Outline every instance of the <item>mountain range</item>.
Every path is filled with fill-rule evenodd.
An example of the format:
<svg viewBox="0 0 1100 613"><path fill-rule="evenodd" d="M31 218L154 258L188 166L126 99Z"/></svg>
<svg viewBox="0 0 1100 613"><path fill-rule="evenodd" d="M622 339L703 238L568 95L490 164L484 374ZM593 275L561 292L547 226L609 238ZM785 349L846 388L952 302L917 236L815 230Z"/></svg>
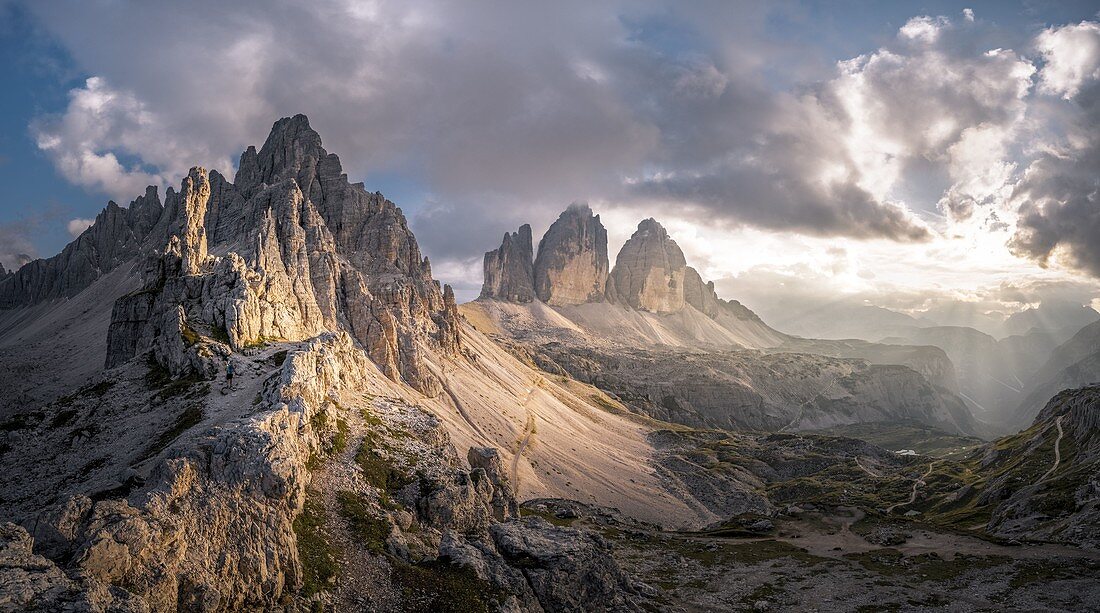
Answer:
<svg viewBox="0 0 1100 613"><path fill-rule="evenodd" d="M1055 348L1046 363L1010 361L996 368L1038 368L1036 390L1057 380L1039 407L1016 413L1024 430L992 441L994 428L972 413L968 367L995 352L984 338L960 347L929 335L888 342L808 338L780 332L738 301L720 298L658 221L643 219L611 265L603 222L586 204L569 206L534 247L530 226L522 226L485 255L482 297L459 306L450 287L437 282L400 208L348 177L302 114L276 121L262 147L244 150L233 179L196 167L162 196L154 186L124 208L112 202L61 254L0 273L0 437L0 611L526 611L761 610L801 606L807 592L822 594L819 610L934 608L953 602L1026 602L1063 610L1088 607L1100 594L1096 565L1100 393L1085 381L1095 372L1095 324Z"/></svg>

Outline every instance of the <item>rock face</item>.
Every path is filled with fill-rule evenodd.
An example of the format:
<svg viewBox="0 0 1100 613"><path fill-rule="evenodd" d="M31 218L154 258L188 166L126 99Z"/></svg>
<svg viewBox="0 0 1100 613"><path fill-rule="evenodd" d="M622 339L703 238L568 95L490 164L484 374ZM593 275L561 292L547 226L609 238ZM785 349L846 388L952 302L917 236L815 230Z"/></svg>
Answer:
<svg viewBox="0 0 1100 613"><path fill-rule="evenodd" d="M649 218L639 223L637 230L623 246L616 259L615 267L611 272L611 278L617 300L637 309L658 313L669 313L681 310L685 303L685 280L687 265L681 249L656 220ZM696 295L698 301L702 296Z"/></svg>
<svg viewBox="0 0 1100 613"><path fill-rule="evenodd" d="M587 204L574 204L569 206L551 226L540 241L534 264L534 283L536 296L542 301L553 306L574 305L604 300L609 268L607 249L607 233L598 215L594 215Z"/></svg>
<svg viewBox="0 0 1100 613"><path fill-rule="evenodd" d="M1082 328L1069 340L1054 349L1046 363L1029 380L1027 389L1029 393L1013 412L1012 417L1013 423L1020 427L1024 427L1039 414L1048 399L1061 390L1084 386L1100 380L1100 321Z"/></svg>
<svg viewBox="0 0 1100 613"><path fill-rule="evenodd" d="M832 357L806 353L764 353L756 351L681 351L669 348L585 347L562 343L541 343L533 357L544 370L564 373L608 391L635 410L661 420L702 428L767 431L799 431L859 423L916 421L948 432L975 435L976 425L963 400L945 390L939 390L917 372L905 366L872 365L863 360Z"/></svg>
<svg viewBox="0 0 1100 613"><path fill-rule="evenodd" d="M534 269L532 257L532 235L530 226L524 223L517 232L506 233L499 248L484 254L484 282L480 297L524 303L533 301L535 297L534 282Z"/></svg>
<svg viewBox="0 0 1100 613"><path fill-rule="evenodd" d="M612 556L610 544L597 533L552 525L542 518L534 517L494 524L489 530L488 537L473 538L449 534L441 544L440 555L452 563L473 570L477 577L505 593L517 595L516 609L526 611L641 611L641 607L635 602L635 587Z"/></svg>
<svg viewBox="0 0 1100 613"><path fill-rule="evenodd" d="M450 287L439 288L399 208L380 195L367 193L361 184L349 184L336 155L327 153L304 115L278 120L260 152L251 147L243 153L235 184L200 168L192 169L178 194L170 190L156 223L144 205L133 214L155 237L163 227L167 240L143 263L143 289L118 300L108 338L108 368L149 351L176 376L197 372L209 377L219 368L218 357L266 339L301 340L326 330L347 329L386 375L429 393L437 392L440 384L421 361L420 352L425 345L455 356L459 349L457 308Z"/></svg>
<svg viewBox="0 0 1100 613"><path fill-rule="evenodd" d="M162 216L162 208L156 187L150 186L144 195L134 200L128 208L122 208L112 201L96 218L93 224L54 257L34 260L7 275L0 275L0 309L27 305L51 299L71 297L102 276L122 265L133 261L143 247L155 246L161 249L167 236L166 228L156 223Z"/></svg>
<svg viewBox="0 0 1100 613"><path fill-rule="evenodd" d="M33 539L23 528L10 523L0 524L0 611L52 612L57 611L86 611L90 612L109 611L149 611L144 603L121 590L113 589L86 577L79 582L68 577L62 569L46 558L32 553Z"/></svg>

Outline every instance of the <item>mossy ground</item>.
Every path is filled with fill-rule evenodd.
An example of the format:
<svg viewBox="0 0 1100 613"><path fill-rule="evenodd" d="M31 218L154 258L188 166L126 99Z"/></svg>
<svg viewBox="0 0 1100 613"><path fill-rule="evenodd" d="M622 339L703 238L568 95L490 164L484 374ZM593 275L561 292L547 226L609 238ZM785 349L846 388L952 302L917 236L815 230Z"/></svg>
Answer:
<svg viewBox="0 0 1100 613"><path fill-rule="evenodd" d="M340 512L347 522L351 533L359 538L365 549L376 555L382 555L385 551L385 543L392 529L390 522L386 519L376 514L368 500L361 495L350 491L339 491L337 496Z"/></svg>
<svg viewBox="0 0 1100 613"><path fill-rule="evenodd" d="M387 492L399 489L411 483L416 479L397 466L387 454L391 449L378 429L374 429L366 433L356 453L355 459L361 470L364 479L381 492Z"/></svg>
<svg viewBox="0 0 1100 613"><path fill-rule="evenodd" d="M413 565L395 561L392 570L392 583L402 592L404 610L413 613L485 613L495 610L505 596L486 582L479 579L473 570L453 565L445 560L438 560L433 562Z"/></svg>
<svg viewBox="0 0 1100 613"><path fill-rule="evenodd" d="M302 594L309 597L331 586L335 581L340 569L336 550L332 546L327 539L324 532L326 520L324 507L318 492L307 492L307 498L301 514L294 520L293 527L297 540L299 558L303 567L303 581Z"/></svg>
<svg viewBox="0 0 1100 613"><path fill-rule="evenodd" d="M185 432L202 422L204 418L203 406L201 402L195 402L187 405L177 417L173 424L148 446L142 455L142 459L151 457L163 450Z"/></svg>

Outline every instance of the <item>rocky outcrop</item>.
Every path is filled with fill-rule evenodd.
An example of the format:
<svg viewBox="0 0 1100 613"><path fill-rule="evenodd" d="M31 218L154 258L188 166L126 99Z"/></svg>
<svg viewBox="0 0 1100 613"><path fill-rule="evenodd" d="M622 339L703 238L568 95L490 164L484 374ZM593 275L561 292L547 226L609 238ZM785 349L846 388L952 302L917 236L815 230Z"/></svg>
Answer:
<svg viewBox="0 0 1100 613"><path fill-rule="evenodd" d="M473 447L468 450L467 459L472 469L482 471L485 477L493 487L493 495L490 500L490 505L493 510L493 516L498 521L502 521L519 516L518 505L501 456L499 449L490 447Z"/></svg>
<svg viewBox="0 0 1100 613"><path fill-rule="evenodd" d="M484 282L480 297L523 303L535 300L531 228L527 223L519 227L518 232L506 233L499 248L484 254Z"/></svg>
<svg viewBox="0 0 1100 613"><path fill-rule="evenodd" d="M308 342L286 347L282 363L243 360L238 364L253 377L249 399L208 395L206 384L181 382L156 384L150 397L148 387L155 372L134 363L122 379L101 381L94 392L69 396L35 432L18 433L25 440L47 441L57 452L48 456L46 469L38 468L44 457L30 450L5 456L16 475L3 475L4 511L34 533L35 551L62 566L81 592L103 591L140 602L143 610L268 610L302 586L302 569L292 523L302 508L310 478L309 459L322 451L318 414L331 409L333 395L382 377L347 333L327 333ZM79 439L74 445L63 420L79 421ZM176 417L178 411L209 421L199 424ZM109 415L94 413L100 404L112 407ZM52 588L42 585L39 599L45 599ZM184 392L173 396L160 385Z"/></svg>
<svg viewBox="0 0 1100 613"><path fill-rule="evenodd" d="M156 237L163 227L166 239L143 264L143 289L118 300L109 335L106 365L111 367L149 351L176 376L196 371L209 377L219 356L268 339L301 340L327 330L347 329L386 375L433 395L440 384L421 361L422 347L432 347L451 357L459 352L458 315L452 290L433 281L429 263L423 258L400 210L379 194L368 194L361 184L349 184L336 155L327 153L304 115L277 121L260 152L250 147L242 156L235 185L200 168L193 169L178 192L169 191L163 211L148 233ZM135 214L146 227L152 217L142 205Z"/></svg>
<svg viewBox="0 0 1100 613"><path fill-rule="evenodd" d="M454 564L472 569L479 578L505 593L515 595L520 611L642 611L635 598L636 591L631 581L611 555L611 547L605 539L593 532L554 526L540 517L531 517L495 524L490 528L488 538L472 538L449 534L441 544L440 556Z"/></svg>
<svg viewBox="0 0 1100 613"><path fill-rule="evenodd" d="M1054 541L1092 549L1100 549L1100 384L1062 391L1049 400L1031 427L1020 433L996 441L969 458L969 469L981 479L955 493L945 501L945 509L965 503L988 512L987 532L1008 539Z"/></svg>
<svg viewBox="0 0 1100 613"><path fill-rule="evenodd" d="M926 378L906 366L872 365L863 360L802 353L764 353L757 351L683 351L670 348L646 348L583 346L552 341L533 348L536 362L546 371L562 372L613 394L632 409L661 420L696 427L734 430L785 431L810 430L848 424L912 420L953 433L974 435L977 426L962 400L948 391L936 388Z"/></svg>
<svg viewBox="0 0 1100 613"><path fill-rule="evenodd" d="M594 215L587 204L573 204L568 207L550 227L539 243L538 250L534 263L534 283L536 296L542 301L553 306L573 305L604 300L609 270L607 250L607 234L598 215Z"/></svg>
<svg viewBox="0 0 1100 613"><path fill-rule="evenodd" d="M624 244L617 257L611 275L616 299L634 308L657 313L669 313L681 310L685 304L685 279L687 264L681 249L656 220L649 218L639 223L637 230ZM701 299L696 286L696 299Z"/></svg>
<svg viewBox="0 0 1100 613"><path fill-rule="evenodd" d="M33 552L33 539L23 528L11 523L0 524L0 611L15 611L52 613L58 611L107 612L145 612L150 610L144 602L123 590L110 588L88 577L83 577L78 580L71 579L54 562Z"/></svg>

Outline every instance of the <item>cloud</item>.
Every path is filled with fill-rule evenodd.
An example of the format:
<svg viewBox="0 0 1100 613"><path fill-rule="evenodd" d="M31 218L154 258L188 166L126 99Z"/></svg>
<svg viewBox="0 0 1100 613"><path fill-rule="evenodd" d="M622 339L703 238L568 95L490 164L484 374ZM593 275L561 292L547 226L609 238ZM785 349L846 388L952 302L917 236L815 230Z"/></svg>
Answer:
<svg viewBox="0 0 1100 613"><path fill-rule="evenodd" d="M217 158L209 153L194 134L172 132L171 125L133 93L114 88L102 77L87 78L84 86L69 91L69 102L64 113L40 117L30 126L37 147L48 155L65 178L77 185L124 202L142 192L147 185L163 185L171 183L191 165ZM223 170L232 166L227 158L221 158L218 163ZM137 160L125 166L119 156L129 156Z"/></svg>
<svg viewBox="0 0 1100 613"><path fill-rule="evenodd" d="M1034 44L1046 63L1040 75L1040 88L1043 92L1062 96L1068 100L1076 95L1083 83L1100 78L1100 23L1085 21L1078 24L1049 28L1038 35Z"/></svg>
<svg viewBox="0 0 1100 613"><path fill-rule="evenodd" d="M482 252L496 246L502 233L528 221L539 234L566 204L579 199L614 217L669 217L726 231L758 227L779 234L893 242L928 251L969 232L998 237L998 244L965 237L1010 259L1003 237L1015 231L1021 174L1038 155L1050 155L1048 175L1058 165L1056 152L1080 150L1079 144L1034 147L1032 141L1050 118L1034 108L1036 61L1045 105L1081 104L1091 71L1068 51L1082 48L1057 27L1034 48L1035 62L1015 51L1027 37L1008 35L966 12L957 17L917 16L878 48L826 67L814 42L775 37L774 24L801 11L784 3L671 4L659 0L543 3L474 3L322 0L306 6L291 0L175 3L68 3L45 0L27 6L92 79L72 91L66 107L34 124L35 139L67 179L126 203L147 183L172 184L194 163L229 171L243 147L261 142L275 118L304 111L351 177L374 187L385 178L412 195L398 199L435 268L473 284ZM1034 205L1036 236L1052 235L1056 205ZM858 260L866 247L855 246L848 257ZM1021 238L1016 252L1034 256ZM864 268L862 278L889 276Z"/></svg>
<svg viewBox="0 0 1100 613"><path fill-rule="evenodd" d="M1026 98L1034 68L1029 61L1006 49L987 50L972 44L972 22L960 27L944 17L916 17L904 25L891 45L838 64L834 77L807 92L766 97L769 112L747 114L743 121L758 128L716 150L711 158L689 167L670 165L636 182L636 190L647 196L697 207L701 217L729 219L772 229L795 229L804 233L918 241L932 238L929 227L912 213L914 208L929 210L934 203L903 203L894 195L909 182L921 180L912 176L919 164L939 168L953 181L940 206L960 215L1001 196L1015 168L1008 151L1027 110Z"/></svg>
<svg viewBox="0 0 1100 613"><path fill-rule="evenodd" d="M67 224L67 229L69 234L74 238L78 236L94 223L94 219L73 218Z"/></svg>
<svg viewBox="0 0 1100 613"><path fill-rule="evenodd" d="M1094 37L1100 37L1100 24L1087 22L1078 25L1044 31L1036 41L1048 61L1039 76L1047 92L1071 99L1064 106L1065 126L1041 145L1041 151L1027 168L1012 194L1012 202L1020 208L1017 231L1009 245L1016 254L1036 259L1044 266L1055 263L1071 266L1100 278L1100 194L1100 90L1100 46L1091 48L1080 41L1083 31ZM1074 41L1074 46L1065 44L1066 39Z"/></svg>
<svg viewBox="0 0 1100 613"><path fill-rule="evenodd" d="M32 259L37 252L29 238L35 225L29 220L22 220L16 222L0 223L0 264L7 270L11 271L15 270Z"/></svg>

